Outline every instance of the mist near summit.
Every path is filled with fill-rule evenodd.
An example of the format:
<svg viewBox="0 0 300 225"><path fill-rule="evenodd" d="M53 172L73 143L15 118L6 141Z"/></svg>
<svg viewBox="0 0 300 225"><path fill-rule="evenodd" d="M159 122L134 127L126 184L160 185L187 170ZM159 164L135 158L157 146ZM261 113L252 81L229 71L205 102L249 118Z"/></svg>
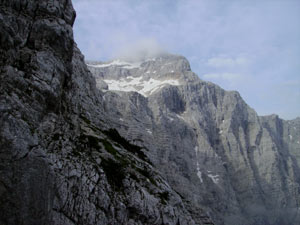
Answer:
<svg viewBox="0 0 300 225"><path fill-rule="evenodd" d="M138 41L134 43L129 44L123 47L115 53L114 54L113 58L120 59L126 61L133 62L137 62L144 61L151 58L154 58L162 54L168 53L167 52L167 51L161 47L155 39L147 38L148 39L143 39Z"/></svg>
<svg viewBox="0 0 300 225"><path fill-rule="evenodd" d="M111 1L105 0L74 0L73 4L77 12L77 19L74 26L75 39L87 59L106 61L121 56L126 56L133 59L144 54L156 55L161 49L168 52L185 56L189 60L192 69L201 79L213 82L228 90L237 90L248 104L257 111L259 115L276 114L285 119L292 119L300 115L300 25L300 1L290 0L235 1L199 0L152 1L122 0Z"/></svg>

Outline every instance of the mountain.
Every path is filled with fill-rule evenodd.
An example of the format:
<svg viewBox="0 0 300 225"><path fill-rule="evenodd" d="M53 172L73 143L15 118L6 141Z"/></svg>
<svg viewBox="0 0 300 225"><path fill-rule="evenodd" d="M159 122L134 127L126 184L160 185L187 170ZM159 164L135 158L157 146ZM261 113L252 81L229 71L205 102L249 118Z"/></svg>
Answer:
<svg viewBox="0 0 300 225"><path fill-rule="evenodd" d="M74 42L72 28L75 18L75 13L70 0L52 1L0 0L0 205L0 224L11 225L104 225L108 224L191 225L215 224L238 225L276 225L299 224L299 208L300 118L286 122L275 115L260 117L242 99L237 92L228 92L211 83L200 80L192 71L187 60L181 56L162 53L152 58L147 57L115 60L108 62L85 62L84 57Z"/></svg>
<svg viewBox="0 0 300 225"><path fill-rule="evenodd" d="M203 224L213 224L203 210L199 209L197 217L193 217L183 199L159 172L141 147L130 142L119 134L109 122L112 118L106 110L107 105L104 100L104 93L97 89L95 80L84 62L84 58L74 42L72 27L76 16L70 0L42 0L38 1L24 0L0 0L0 9L0 129L0 224L11 225L105 225L176 224L186 225Z"/></svg>
<svg viewBox="0 0 300 225"><path fill-rule="evenodd" d="M182 56L167 54L161 54L156 57L135 61L116 59L109 62L87 62L88 67L96 79L98 88L103 91L103 108L110 118L107 123L132 143L143 148L145 154L166 179L173 189L181 195L193 218L197 218L199 214L199 208L203 209L212 217L216 224L237 225L285 225L300 224L299 206L300 200L299 190L300 178L299 168L300 150L300 127L299 118L291 121L285 121L274 115L260 117L243 100L237 91L226 91L212 83L201 80L196 74L192 72L188 61Z"/></svg>

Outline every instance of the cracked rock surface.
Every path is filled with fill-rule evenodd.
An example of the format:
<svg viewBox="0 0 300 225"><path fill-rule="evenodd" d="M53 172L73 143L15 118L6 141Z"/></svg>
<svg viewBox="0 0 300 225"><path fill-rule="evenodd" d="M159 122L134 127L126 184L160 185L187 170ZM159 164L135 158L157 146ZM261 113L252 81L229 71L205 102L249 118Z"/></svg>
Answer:
<svg viewBox="0 0 300 225"><path fill-rule="evenodd" d="M84 58L74 43L72 29L75 13L70 0L0 0L0 162L0 224L11 225L65 225L148 224L184 225L203 224L213 224L201 208L197 217L193 216L182 198L156 169L146 154L146 149L128 142L108 122L108 113L104 108L103 93L97 89L95 79L84 64Z"/></svg>
<svg viewBox="0 0 300 225"><path fill-rule="evenodd" d="M104 91L104 110L110 112L111 120L110 125L118 129L121 134L134 143L147 149L145 153L151 161L162 173L170 184L183 198L194 218L198 217L198 207L204 209L214 220L216 224L237 225L283 225L300 224L300 173L299 169L300 149L300 135L299 118L285 122L276 115L260 116L246 104L237 92L224 90L214 84L200 80L191 70L188 62L183 56L164 54L153 58L144 59L138 62L115 60L107 63L87 62L89 68L99 83L98 87Z"/></svg>

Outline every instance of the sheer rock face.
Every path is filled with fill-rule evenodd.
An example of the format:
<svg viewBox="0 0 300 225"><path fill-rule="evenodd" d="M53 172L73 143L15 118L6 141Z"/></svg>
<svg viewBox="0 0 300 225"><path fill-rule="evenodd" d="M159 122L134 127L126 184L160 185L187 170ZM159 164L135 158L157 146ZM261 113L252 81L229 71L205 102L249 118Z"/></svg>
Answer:
<svg viewBox="0 0 300 225"><path fill-rule="evenodd" d="M39 1L25 0L0 0L0 79L0 216L0 224L13 225L40 225L45 224L62 225L151 224L197 224L210 223L208 217L201 213L201 218L192 217L182 199L151 164L142 149L122 138L116 130L111 129L103 100L103 93L96 88L95 80L85 65L84 60L73 39L72 26L76 16L70 0L54 1L43 0Z"/></svg>
<svg viewBox="0 0 300 225"><path fill-rule="evenodd" d="M288 121L282 120L275 115L260 117L245 103L237 92L225 91L216 85L200 80L190 69L189 63L184 57L173 55L163 55L141 62L129 62L118 60L105 63L87 63L98 83L98 87L105 91L104 98L104 110L110 113L112 126L118 129L123 135L136 144L148 149L145 153L162 173L174 189L183 196L193 216L197 218L197 207L204 208L214 219L216 224L239 225L284 225L300 223L299 209L300 199L299 189L300 179L299 167L300 151L300 134L299 119Z"/></svg>

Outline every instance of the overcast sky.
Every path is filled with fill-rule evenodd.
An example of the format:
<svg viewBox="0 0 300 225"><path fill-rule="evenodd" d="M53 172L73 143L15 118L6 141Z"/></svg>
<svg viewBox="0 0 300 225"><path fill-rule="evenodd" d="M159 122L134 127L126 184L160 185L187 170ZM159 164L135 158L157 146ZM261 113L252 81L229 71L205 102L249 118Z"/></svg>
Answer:
<svg viewBox="0 0 300 225"><path fill-rule="evenodd" d="M192 69L201 79L213 82L228 90L237 90L250 107L254 108L260 116L274 113L285 119L292 119L300 115L300 0L160 0L73 0L73 4L77 14L74 30L75 39L86 59L106 61L115 57L122 52L129 48L136 48L137 43L147 49L163 49L169 52L185 56L191 64Z"/></svg>

